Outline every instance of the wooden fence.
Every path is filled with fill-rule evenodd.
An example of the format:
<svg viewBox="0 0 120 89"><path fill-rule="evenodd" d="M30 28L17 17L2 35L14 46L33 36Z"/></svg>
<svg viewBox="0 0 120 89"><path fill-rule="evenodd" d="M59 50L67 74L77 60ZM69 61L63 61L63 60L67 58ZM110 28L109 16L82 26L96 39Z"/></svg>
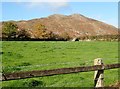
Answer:
<svg viewBox="0 0 120 89"><path fill-rule="evenodd" d="M104 77L103 76L104 70L107 70L116 68L120 68L120 63L114 64L109 64L105 65L102 63L102 59L100 58L96 59L94 61L94 66L77 67L67 68L63 68L48 70L40 70L32 71L22 72L8 73L4 74L3 72L2 77L2 81L6 81L13 80L22 79L36 77L51 76L53 75L66 74L74 73L83 72L95 71L94 80L94 86L97 87L103 87L104 85L103 86L103 81Z"/></svg>

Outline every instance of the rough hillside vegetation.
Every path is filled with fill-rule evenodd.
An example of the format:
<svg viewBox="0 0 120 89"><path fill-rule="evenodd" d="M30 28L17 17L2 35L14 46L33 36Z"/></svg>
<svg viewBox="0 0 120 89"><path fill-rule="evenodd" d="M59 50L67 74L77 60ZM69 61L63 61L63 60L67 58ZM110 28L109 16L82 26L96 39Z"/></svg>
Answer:
<svg viewBox="0 0 120 89"><path fill-rule="evenodd" d="M5 39L6 40L42 40L78 40L78 41L81 40L118 40L118 29L115 27L111 25L109 25L105 23L92 19L79 14L75 14L69 15L68 16L64 15L55 14L44 18L42 18L34 19L26 21L22 20L23 21L10 21L2 22L0 29L2 29L2 34L1 38Z"/></svg>

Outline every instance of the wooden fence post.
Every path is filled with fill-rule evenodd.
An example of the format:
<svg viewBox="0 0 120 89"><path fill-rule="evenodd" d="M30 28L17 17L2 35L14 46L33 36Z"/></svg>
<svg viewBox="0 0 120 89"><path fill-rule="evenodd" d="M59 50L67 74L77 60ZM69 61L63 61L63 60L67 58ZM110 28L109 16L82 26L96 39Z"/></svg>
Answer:
<svg viewBox="0 0 120 89"><path fill-rule="evenodd" d="M95 71L94 78L94 87L97 87L95 88L99 87L103 87L105 85L103 84L104 80L103 82L104 76L104 68L103 70L99 70ZM98 58L94 60L94 65L103 65L102 59L100 58Z"/></svg>

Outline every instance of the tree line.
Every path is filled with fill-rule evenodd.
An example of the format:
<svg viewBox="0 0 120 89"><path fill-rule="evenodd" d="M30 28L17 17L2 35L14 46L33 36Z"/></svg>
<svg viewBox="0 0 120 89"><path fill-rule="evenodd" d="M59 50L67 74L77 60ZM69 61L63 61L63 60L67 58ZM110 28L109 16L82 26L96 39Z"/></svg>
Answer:
<svg viewBox="0 0 120 89"><path fill-rule="evenodd" d="M120 37L119 34L115 34L117 35L103 35L89 36L85 36L79 37L76 39L81 40L91 40L104 41L119 41Z"/></svg>

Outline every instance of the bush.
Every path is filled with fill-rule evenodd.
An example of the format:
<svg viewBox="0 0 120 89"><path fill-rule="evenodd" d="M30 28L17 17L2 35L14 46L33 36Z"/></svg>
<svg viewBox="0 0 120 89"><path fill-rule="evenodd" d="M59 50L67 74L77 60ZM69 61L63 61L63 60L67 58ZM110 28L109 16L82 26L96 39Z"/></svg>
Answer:
<svg viewBox="0 0 120 89"><path fill-rule="evenodd" d="M3 38L9 38L7 39L14 38L16 37L16 34L18 27L17 25L11 22L3 22L2 27L2 32Z"/></svg>
<svg viewBox="0 0 120 89"><path fill-rule="evenodd" d="M30 34L24 29L21 29L21 30L17 32L17 39L23 39L21 40L29 39L30 38Z"/></svg>

